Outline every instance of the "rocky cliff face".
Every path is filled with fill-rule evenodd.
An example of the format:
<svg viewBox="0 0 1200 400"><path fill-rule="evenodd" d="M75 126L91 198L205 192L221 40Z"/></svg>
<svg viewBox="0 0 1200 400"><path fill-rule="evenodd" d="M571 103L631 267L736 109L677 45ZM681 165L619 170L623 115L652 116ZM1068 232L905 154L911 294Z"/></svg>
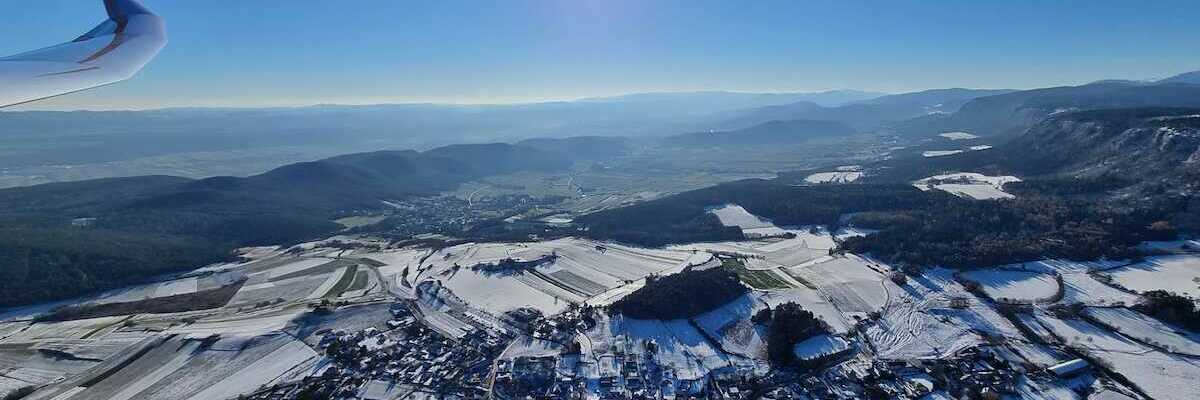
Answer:
<svg viewBox="0 0 1200 400"><path fill-rule="evenodd" d="M1053 116L1036 125L1011 143L1007 150L1010 154L1022 156L1026 164L1022 167L1030 174L1047 174L1087 176L1111 175L1150 182L1173 183L1190 186L1195 185L1195 178L1200 175L1200 109L1118 109L1068 113Z"/></svg>

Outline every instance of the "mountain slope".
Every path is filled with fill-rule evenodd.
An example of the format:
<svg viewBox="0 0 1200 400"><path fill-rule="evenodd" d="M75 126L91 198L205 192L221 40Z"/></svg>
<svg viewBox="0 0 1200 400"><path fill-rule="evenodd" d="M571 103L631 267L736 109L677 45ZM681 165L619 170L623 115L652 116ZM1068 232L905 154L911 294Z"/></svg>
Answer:
<svg viewBox="0 0 1200 400"><path fill-rule="evenodd" d="M627 154L632 146L631 140L627 138L614 137L582 136L559 139L555 138L537 138L525 140L515 143L519 146L525 146L547 152L559 154L578 160L594 160L609 159Z"/></svg>
<svg viewBox="0 0 1200 400"><path fill-rule="evenodd" d="M1006 90L941 89L885 96L834 107L827 107L811 102L801 102L744 110L732 115L723 122L720 126L744 126L774 120L792 120L801 119L835 121L843 123L860 130L872 130L893 123L932 114L941 114L954 112L971 99L1010 92Z"/></svg>
<svg viewBox="0 0 1200 400"><path fill-rule="evenodd" d="M1200 71L1194 71L1192 72L1184 73L1160 80L1158 83L1174 83L1195 84L1200 85Z"/></svg>
<svg viewBox="0 0 1200 400"><path fill-rule="evenodd" d="M1078 112L1054 116L1036 125L1004 147L1002 151L1014 159L1020 158L1025 174L1055 174L1088 176L1111 175L1150 182L1161 181L1187 182L1186 176L1193 176L1200 172L1200 109L1135 108Z"/></svg>
<svg viewBox="0 0 1200 400"><path fill-rule="evenodd" d="M555 170L570 166L566 157L528 147L499 144L449 146L428 151L386 151L347 155L311 162L293 164L247 178L219 177L196 180L174 177L148 176L62 183L0 190L0 281L11 283L0 286L0 307L58 299L121 286L151 276L191 268L227 258L233 248L254 245L284 244L334 232L342 227L330 220L355 210L384 208L383 200L434 194L473 179L516 171ZM86 218L85 226L76 226L79 218Z"/></svg>
<svg viewBox="0 0 1200 400"><path fill-rule="evenodd" d="M948 131L965 131L980 135L1015 135L1054 114L1073 111L1120 108L1159 107L1200 107L1200 85L1180 84L1162 84L1148 85L1123 82L1107 81L1087 85L1029 90L978 98L965 103L960 110L950 115L932 115L911 120L901 124L897 128L901 133L911 135L933 135Z"/></svg>

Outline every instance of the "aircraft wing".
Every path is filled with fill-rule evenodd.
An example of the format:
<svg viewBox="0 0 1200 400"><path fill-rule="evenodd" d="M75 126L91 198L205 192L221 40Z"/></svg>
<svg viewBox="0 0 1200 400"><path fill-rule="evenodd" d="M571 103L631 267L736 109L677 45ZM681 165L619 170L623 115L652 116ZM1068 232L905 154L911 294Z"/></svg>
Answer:
<svg viewBox="0 0 1200 400"><path fill-rule="evenodd" d="M164 20L134 0L103 0L110 18L73 41L42 49L0 58L0 108L34 101L102 86L129 79L157 55L167 42Z"/></svg>

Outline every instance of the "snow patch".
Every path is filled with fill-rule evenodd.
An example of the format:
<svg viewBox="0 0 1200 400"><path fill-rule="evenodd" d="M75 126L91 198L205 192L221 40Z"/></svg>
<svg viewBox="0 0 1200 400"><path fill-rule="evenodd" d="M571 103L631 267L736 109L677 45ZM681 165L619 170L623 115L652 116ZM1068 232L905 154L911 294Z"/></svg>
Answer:
<svg viewBox="0 0 1200 400"><path fill-rule="evenodd" d="M939 134L941 137L952 140L965 140L976 139L980 137L970 133L958 131L953 132L947 132Z"/></svg>
<svg viewBox="0 0 1200 400"><path fill-rule="evenodd" d="M977 173L953 173L928 177L914 182L913 186L924 191L935 189L945 191L959 196L981 200L1011 198L1016 197L1002 190L1006 183L1018 182L1022 180L1013 176L989 176Z"/></svg>

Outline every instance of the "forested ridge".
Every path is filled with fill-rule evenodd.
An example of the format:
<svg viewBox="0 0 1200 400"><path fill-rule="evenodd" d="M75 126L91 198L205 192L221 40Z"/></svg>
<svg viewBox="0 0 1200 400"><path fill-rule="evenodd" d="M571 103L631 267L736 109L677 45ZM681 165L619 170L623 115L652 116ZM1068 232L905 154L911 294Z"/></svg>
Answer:
<svg viewBox="0 0 1200 400"><path fill-rule="evenodd" d="M128 285L161 274L189 269L232 258L231 252L240 246L285 245L334 233L343 227L331 221L355 210L386 207L380 201L434 193L456 187L460 183L492 174L528 170L557 170L570 164L557 154L528 147L497 144L447 146L425 152L389 151L347 155L311 162L292 164L252 177L217 177L197 180L165 176L148 176L59 183L0 190L0 308L73 297Z"/></svg>
<svg viewBox="0 0 1200 400"><path fill-rule="evenodd" d="M723 226L706 210L724 204L739 204L753 214L773 221L778 225L823 225L835 228L845 225L876 229L877 233L844 241L838 250L871 254L883 260L903 264L966 267L1013 263L1052 257L1085 260L1100 258L1125 258L1138 255L1134 247L1143 240L1167 240L1175 237L1179 231L1196 231L1200 203L1188 197L1164 197L1154 201L1129 205L1039 194L1031 190L1016 199L981 201L961 198L941 191L921 191L906 185L866 184L800 187L767 181L744 181L694 191L620 209L599 212L577 219L588 226L588 235L652 246L695 240L725 240L743 237L739 228Z"/></svg>

